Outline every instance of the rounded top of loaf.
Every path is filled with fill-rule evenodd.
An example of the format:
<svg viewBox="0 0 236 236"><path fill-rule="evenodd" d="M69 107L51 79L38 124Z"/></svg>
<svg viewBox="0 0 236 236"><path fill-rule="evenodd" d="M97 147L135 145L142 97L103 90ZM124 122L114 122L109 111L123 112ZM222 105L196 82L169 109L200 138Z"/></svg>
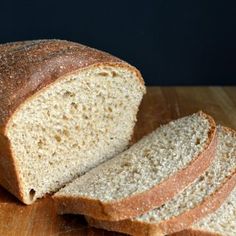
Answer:
<svg viewBox="0 0 236 236"><path fill-rule="evenodd" d="M127 67L135 72L141 83L144 83L138 70L127 63L107 53L76 43L63 40L52 40L41 40L27 41L8 43L0 45L0 131L3 130L8 120L17 107L29 97L47 85L53 82L62 76L83 68L94 65L110 65Z"/></svg>

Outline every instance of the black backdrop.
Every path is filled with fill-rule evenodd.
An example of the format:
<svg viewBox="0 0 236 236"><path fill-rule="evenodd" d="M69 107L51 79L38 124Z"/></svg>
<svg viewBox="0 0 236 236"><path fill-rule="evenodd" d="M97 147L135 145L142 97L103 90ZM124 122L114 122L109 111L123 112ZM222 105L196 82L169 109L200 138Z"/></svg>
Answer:
<svg viewBox="0 0 236 236"><path fill-rule="evenodd" d="M55 38L66 39L79 42L111 53L126 60L140 69L148 85L232 85L236 83L236 1L219 0L211 1L184 0L174 1L169 0L123 1L119 0L113 1L85 1L22 1L0 0L0 42L16 41L30 39Z"/></svg>

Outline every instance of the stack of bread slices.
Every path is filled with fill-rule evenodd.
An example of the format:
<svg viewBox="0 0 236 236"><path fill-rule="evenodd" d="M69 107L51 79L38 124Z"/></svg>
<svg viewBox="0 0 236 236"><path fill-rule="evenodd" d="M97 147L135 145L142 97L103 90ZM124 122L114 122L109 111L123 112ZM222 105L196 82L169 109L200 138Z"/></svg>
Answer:
<svg viewBox="0 0 236 236"><path fill-rule="evenodd" d="M55 193L53 197L57 212L61 214L84 214L90 226L139 236L158 235L236 235L236 132L228 128L216 125L214 119L201 111L163 125L127 149L133 130L139 105L145 92L144 82L138 70L120 59L103 52L72 42L57 40L37 40L0 45L0 184L26 204L30 204L47 193Z"/></svg>
<svg viewBox="0 0 236 236"><path fill-rule="evenodd" d="M132 146L124 152L73 181L54 195L58 213L84 214L89 224L94 227L135 235L166 235L170 234L183 235L236 235L236 200L235 196L236 174L236 132L226 127L216 126L214 120L209 116L201 112L185 117L162 126Z"/></svg>

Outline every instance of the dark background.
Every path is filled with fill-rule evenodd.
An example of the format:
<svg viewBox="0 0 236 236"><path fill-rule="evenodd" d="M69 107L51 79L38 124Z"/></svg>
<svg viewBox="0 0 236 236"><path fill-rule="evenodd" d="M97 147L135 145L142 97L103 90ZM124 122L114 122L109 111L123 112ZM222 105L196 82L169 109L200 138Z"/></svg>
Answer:
<svg viewBox="0 0 236 236"><path fill-rule="evenodd" d="M196 1L186 0L180 1L161 0L131 1L48 1L8 1L0 1L0 42L48 38L57 38L75 41L109 52L127 61L140 69L147 85L236 85L236 6L235 1Z"/></svg>

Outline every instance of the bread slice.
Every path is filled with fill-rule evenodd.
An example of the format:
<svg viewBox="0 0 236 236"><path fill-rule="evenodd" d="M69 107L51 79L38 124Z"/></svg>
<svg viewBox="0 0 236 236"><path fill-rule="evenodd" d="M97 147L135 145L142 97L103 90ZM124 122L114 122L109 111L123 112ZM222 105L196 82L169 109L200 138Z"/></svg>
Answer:
<svg viewBox="0 0 236 236"><path fill-rule="evenodd" d="M215 123L211 117L201 112L171 122L159 128L135 144L129 149L111 160L92 170L83 176L78 178L54 195L58 213L62 214L64 213L85 214L100 219L119 220L137 216L166 202L192 182L207 169L214 158L215 147L216 143L215 134Z"/></svg>
<svg viewBox="0 0 236 236"><path fill-rule="evenodd" d="M76 177L124 150L128 144L132 134L139 105L145 90L144 82L138 70L126 63L106 53L72 42L57 40L37 40L0 45L0 184L26 204L30 204L47 193L54 192Z"/></svg>
<svg viewBox="0 0 236 236"><path fill-rule="evenodd" d="M203 217L215 211L224 201L233 189L236 183L236 133L226 128L218 127L218 141L216 157L209 169L202 175L190 186L181 193L177 195L171 200L164 204L160 207L138 217L121 221L114 222L108 221L100 221L87 217L89 224L95 227L107 229L108 230L121 232L133 235L145 236L164 235L180 231L187 228L192 224L196 222Z"/></svg>
<svg viewBox="0 0 236 236"><path fill-rule="evenodd" d="M217 211L202 219L198 222L196 223L188 229L171 235L172 236L235 236L236 234L236 186L230 195L227 199Z"/></svg>

